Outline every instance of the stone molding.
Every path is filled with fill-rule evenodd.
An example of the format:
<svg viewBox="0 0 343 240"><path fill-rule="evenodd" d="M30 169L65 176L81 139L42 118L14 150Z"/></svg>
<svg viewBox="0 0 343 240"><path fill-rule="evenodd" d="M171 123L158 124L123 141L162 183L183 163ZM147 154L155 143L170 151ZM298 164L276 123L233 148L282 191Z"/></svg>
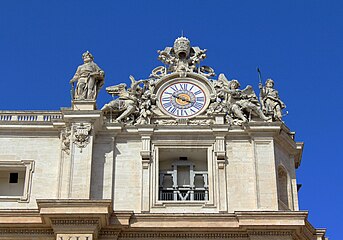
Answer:
<svg viewBox="0 0 343 240"><path fill-rule="evenodd" d="M25 202L29 202L31 191L32 179L32 175L34 171L35 167L35 161L31 159L29 160L0 160L0 169L7 169L5 168L12 169L25 169L25 177L22 195L20 196L0 196L0 201L12 201Z"/></svg>
<svg viewBox="0 0 343 240"><path fill-rule="evenodd" d="M27 229L29 228L0 228L0 235L14 234L19 235L53 235L54 233L52 229L50 228L33 228Z"/></svg>
<svg viewBox="0 0 343 240"><path fill-rule="evenodd" d="M106 215L104 209L110 201L98 201L70 200L66 201L58 200L40 200L39 204L39 213L37 210L25 211L0 211L0 239L14 239L26 236L32 236L31 239L39 238L41 236L51 237L55 234L74 234L78 233L83 234L94 234L95 238L109 238L114 239L121 238L125 239L140 238L207 238L211 239L218 238L239 238L248 239L254 235L254 239L266 238L274 239L279 236L290 237L284 239L302 239L304 238L313 240L324 239L325 234L325 230L313 228L307 220L307 212L299 211L267 211L263 212L255 211L209 214L202 213L194 214L180 214L167 213L163 214L141 213L134 213L130 211L114 211L110 210ZM9 221L11 217L21 217L22 224L18 225L18 220ZM43 221L37 221L37 217L41 217ZM67 201L72 207L68 206ZM97 204L101 207L97 208ZM264 228L268 225L268 229Z"/></svg>
<svg viewBox="0 0 343 240"><path fill-rule="evenodd" d="M51 223L54 225L100 225L100 221L97 219L51 219Z"/></svg>
<svg viewBox="0 0 343 240"><path fill-rule="evenodd" d="M224 238L247 238L250 236L246 233L224 232L170 232L121 232L119 235L120 240L122 238L207 238L211 239Z"/></svg>

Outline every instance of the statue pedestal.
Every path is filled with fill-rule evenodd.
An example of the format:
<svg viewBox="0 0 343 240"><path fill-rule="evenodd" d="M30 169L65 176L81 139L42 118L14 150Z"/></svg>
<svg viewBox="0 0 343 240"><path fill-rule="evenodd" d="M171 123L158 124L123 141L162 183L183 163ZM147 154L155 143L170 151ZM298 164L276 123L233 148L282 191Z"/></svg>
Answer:
<svg viewBox="0 0 343 240"><path fill-rule="evenodd" d="M72 103L72 110L96 110L96 101L94 100L73 100Z"/></svg>

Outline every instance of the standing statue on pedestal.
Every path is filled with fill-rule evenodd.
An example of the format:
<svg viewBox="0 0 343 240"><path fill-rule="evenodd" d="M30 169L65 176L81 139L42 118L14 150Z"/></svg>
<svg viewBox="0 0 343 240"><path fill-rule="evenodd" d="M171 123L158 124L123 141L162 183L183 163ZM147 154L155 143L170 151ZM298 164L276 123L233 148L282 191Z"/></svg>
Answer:
<svg viewBox="0 0 343 240"><path fill-rule="evenodd" d="M76 72L74 76L70 81L72 88L72 98L75 100L96 100L99 91L104 84L104 71L101 70L95 62L94 64L94 58L91 53L87 51L82 56L84 63L78 67ZM78 81L77 82L75 90L74 89L74 82Z"/></svg>
<svg viewBox="0 0 343 240"><path fill-rule="evenodd" d="M273 88L274 86L274 81L271 79L267 79L264 87L263 88L262 83L259 84L260 92L260 100L262 104L262 108L266 115L272 115L274 120L281 121L282 119L282 110L286 107L284 103L280 100L279 96L278 91Z"/></svg>

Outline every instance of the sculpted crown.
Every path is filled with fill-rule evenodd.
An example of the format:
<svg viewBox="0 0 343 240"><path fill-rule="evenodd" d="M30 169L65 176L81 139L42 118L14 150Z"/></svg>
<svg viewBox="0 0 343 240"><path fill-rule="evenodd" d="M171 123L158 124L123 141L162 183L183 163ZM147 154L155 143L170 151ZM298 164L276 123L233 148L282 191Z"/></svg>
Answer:
<svg viewBox="0 0 343 240"><path fill-rule="evenodd" d="M177 38L174 42L173 47L167 47L163 50L158 51L159 55L158 59L165 64L166 68L162 66L155 68L152 72L151 77L160 78L167 74L175 72L185 73L186 72L193 72L198 73L207 77L213 77L215 74L212 68L205 66L200 66L200 62L206 58L206 49L200 49L199 47L191 46L190 41L188 38L182 36Z"/></svg>
<svg viewBox="0 0 343 240"><path fill-rule="evenodd" d="M190 47L190 42L187 38L183 37L178 37L174 42L174 46L173 46L175 54L180 58L187 58L189 56L191 45Z"/></svg>

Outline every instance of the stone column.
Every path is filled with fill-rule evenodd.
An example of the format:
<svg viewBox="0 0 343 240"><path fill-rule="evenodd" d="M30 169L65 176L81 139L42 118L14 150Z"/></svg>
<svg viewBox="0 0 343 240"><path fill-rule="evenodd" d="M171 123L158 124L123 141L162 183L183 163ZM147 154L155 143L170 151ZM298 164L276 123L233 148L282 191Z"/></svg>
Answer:
<svg viewBox="0 0 343 240"><path fill-rule="evenodd" d="M151 127L147 127L141 126L143 127L138 127L138 131L141 137L142 145L142 149L140 152L142 164L142 180L141 207L141 211L144 212L149 212L150 210L150 177L151 149L151 137L153 133L154 129Z"/></svg>

